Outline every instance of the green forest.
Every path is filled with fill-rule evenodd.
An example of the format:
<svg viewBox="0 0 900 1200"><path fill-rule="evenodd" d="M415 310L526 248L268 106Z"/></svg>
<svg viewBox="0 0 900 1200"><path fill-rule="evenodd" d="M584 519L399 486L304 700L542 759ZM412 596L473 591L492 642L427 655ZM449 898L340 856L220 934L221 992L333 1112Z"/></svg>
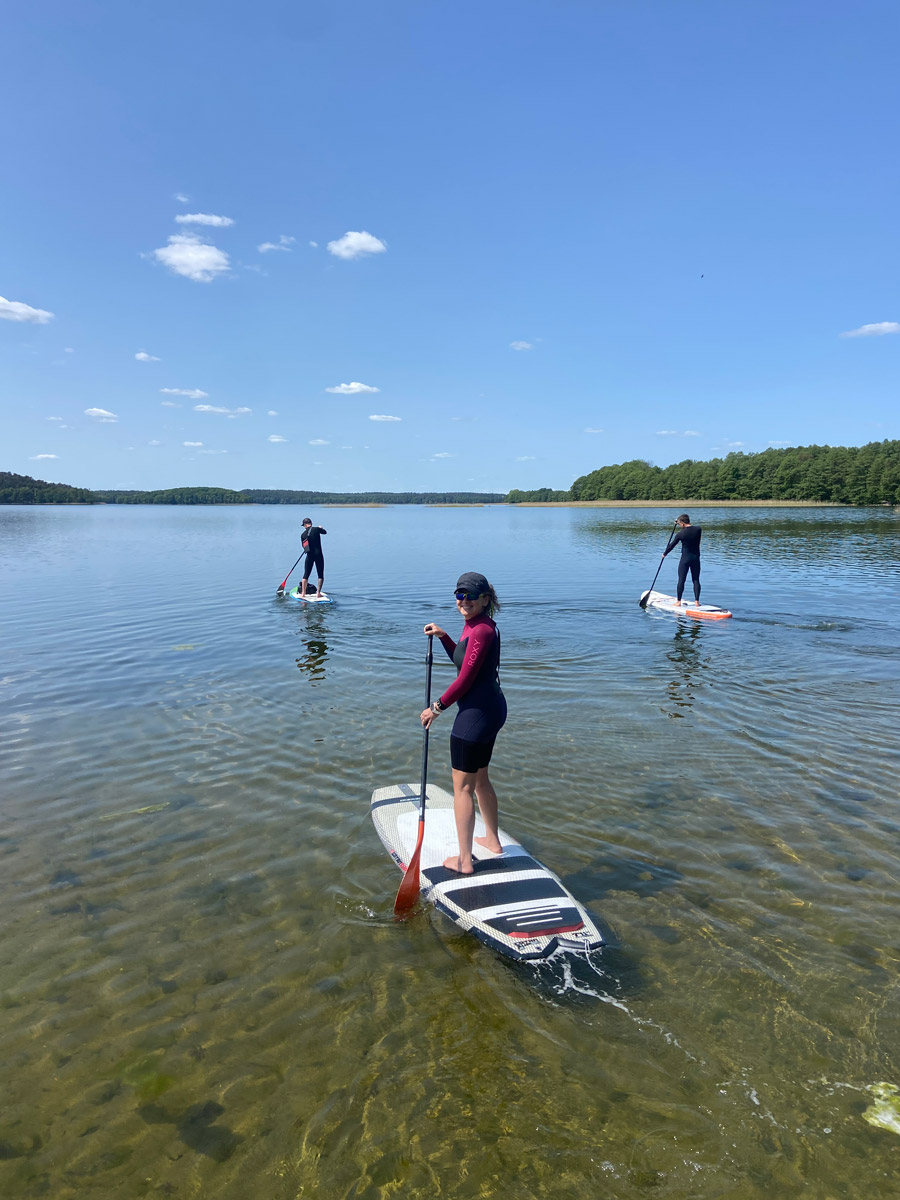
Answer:
<svg viewBox="0 0 900 1200"><path fill-rule="evenodd" d="M474 504L611 500L690 501L806 501L856 505L900 504L900 440L886 440L857 447L812 446L766 450L759 453L732 453L723 458L683 461L661 469L642 459L603 467L576 479L569 490L541 489L504 493L450 492L445 493L325 492L276 489L244 489L239 491L214 487L186 487L149 491L127 490L90 490L0 471L0 504L243 504Z"/></svg>
<svg viewBox="0 0 900 1200"><path fill-rule="evenodd" d="M90 490L59 483L52 483L8 472L0 472L0 504L128 504L199 505L285 504L304 505L327 504L480 504L505 502L506 496L502 493L454 492L442 493L398 493L376 492L345 493L267 489L246 489L239 491L216 487L184 487L148 491L115 489Z"/></svg>
<svg viewBox="0 0 900 1200"><path fill-rule="evenodd" d="M511 491L507 498L509 503L548 501L638 500L681 501L726 500L744 501L765 500L815 501L851 505L900 504L900 440L886 440L857 447L812 446L766 450L759 453L731 453L725 457L701 461L688 459L661 469L642 459L603 467L578 478L567 493L542 489L527 492Z"/></svg>

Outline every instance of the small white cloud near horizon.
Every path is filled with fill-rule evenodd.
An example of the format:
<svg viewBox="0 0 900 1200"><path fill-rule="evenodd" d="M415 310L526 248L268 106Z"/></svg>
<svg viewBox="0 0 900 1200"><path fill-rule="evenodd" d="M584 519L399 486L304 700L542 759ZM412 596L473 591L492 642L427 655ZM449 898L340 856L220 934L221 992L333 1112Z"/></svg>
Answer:
<svg viewBox="0 0 900 1200"><path fill-rule="evenodd" d="M160 362L159 358L141 350L134 355L135 359L140 362Z"/></svg>
<svg viewBox="0 0 900 1200"><path fill-rule="evenodd" d="M517 351L527 351L533 349L533 344L526 341L514 341L510 343L510 348Z"/></svg>
<svg viewBox="0 0 900 1200"><path fill-rule="evenodd" d="M182 446L189 447L202 447L203 443L199 441L184 441Z"/></svg>
<svg viewBox="0 0 900 1200"><path fill-rule="evenodd" d="M318 242L314 241L309 241L309 246L312 248L318 248Z"/></svg>
<svg viewBox="0 0 900 1200"><path fill-rule="evenodd" d="M325 388L325 391L332 394L351 395L366 393L376 393L380 391L378 387L367 385L357 381L345 383L332 387Z"/></svg>
<svg viewBox="0 0 900 1200"><path fill-rule="evenodd" d="M190 224L214 227L228 227L234 225L234 219L227 217L213 214L199 213L192 213L190 214L179 214L175 216L175 221L180 224Z"/></svg>
<svg viewBox="0 0 900 1200"><path fill-rule="evenodd" d="M186 204L190 201L190 197L182 193L175 193L173 197L177 202Z"/></svg>
<svg viewBox="0 0 900 1200"><path fill-rule="evenodd" d="M317 438L309 441L308 445L315 446L319 446L328 445L331 443L325 439Z"/></svg>
<svg viewBox="0 0 900 1200"><path fill-rule="evenodd" d="M84 410L84 414L97 419L102 423L114 423L118 421L118 416L110 411L97 407L92 407Z"/></svg>
<svg viewBox="0 0 900 1200"><path fill-rule="evenodd" d="M201 449L197 453L208 455L217 455L226 454L229 452L223 449Z"/></svg>
<svg viewBox="0 0 900 1200"><path fill-rule="evenodd" d="M449 452L436 452L432 457L435 459L448 459L454 457L455 455Z"/></svg>
<svg viewBox="0 0 900 1200"><path fill-rule="evenodd" d="M725 444L730 447L743 447L745 442L741 441L729 441Z"/></svg>
<svg viewBox="0 0 900 1200"><path fill-rule="evenodd" d="M690 430L679 431L677 430L659 430L655 432L657 436L693 437L698 437L702 435L698 431Z"/></svg>
<svg viewBox="0 0 900 1200"><path fill-rule="evenodd" d="M287 438L279 434L272 434L267 437L267 441L271 443L283 443L287 442Z"/></svg>
<svg viewBox="0 0 900 1200"><path fill-rule="evenodd" d="M192 233L170 235L168 245L151 251L149 255L169 268L172 272L197 282L210 283L219 275L228 271L230 267L230 260L228 254L211 244L203 242L199 235Z"/></svg>
<svg viewBox="0 0 900 1200"><path fill-rule="evenodd" d="M340 238L327 243L327 249L332 255L344 259L354 259L365 255L381 253L387 250L387 246L385 242L365 231L348 231Z"/></svg>
<svg viewBox="0 0 900 1200"><path fill-rule="evenodd" d="M46 420L56 422L62 422L63 418L56 416L50 416L45 418Z"/></svg>
<svg viewBox="0 0 900 1200"><path fill-rule="evenodd" d="M252 409L245 407L240 407L233 409L221 406L215 406L204 404L193 405L193 411L198 412L224 415L230 419L232 419L252 413Z"/></svg>
<svg viewBox="0 0 900 1200"><path fill-rule="evenodd" d="M790 446L792 443L788 440L775 440L768 442L768 446L772 447L785 446Z"/></svg>
<svg viewBox="0 0 900 1200"><path fill-rule="evenodd" d="M76 350L72 347L65 347L64 352L68 354L74 354Z"/></svg>
<svg viewBox="0 0 900 1200"><path fill-rule="evenodd" d="M382 414L374 414L369 416L369 421L384 422L399 422L403 419L397 416Z"/></svg>
<svg viewBox="0 0 900 1200"><path fill-rule="evenodd" d="M275 410L268 410L267 412L267 416L274 417L272 416L277 416L279 415L277 411Z"/></svg>
<svg viewBox="0 0 900 1200"><path fill-rule="evenodd" d="M33 307L23 302L7 300L0 295L0 319L18 322L25 322L39 324L45 324L54 318L54 313Z"/></svg>
<svg viewBox="0 0 900 1200"><path fill-rule="evenodd" d="M168 407L176 408L180 408L183 406L176 402L167 400L161 402L161 406Z"/></svg>
<svg viewBox="0 0 900 1200"><path fill-rule="evenodd" d="M594 427L585 427L584 432L590 434L599 434L604 432L604 428Z"/></svg>
<svg viewBox="0 0 900 1200"><path fill-rule="evenodd" d="M278 243L266 242L258 245L257 249L259 253L267 253L273 251L280 251L289 252L292 245L296 240L296 238L284 235L280 235Z"/></svg>
<svg viewBox="0 0 900 1200"><path fill-rule="evenodd" d="M200 389L165 388L161 388L159 393L169 395L177 395L196 400L207 398L209 394Z"/></svg>
<svg viewBox="0 0 900 1200"><path fill-rule="evenodd" d="M42 453L31 456L29 456L30 460L37 461L35 460L57 459L58 455L51 453Z"/></svg>
<svg viewBox="0 0 900 1200"><path fill-rule="evenodd" d="M527 455L516 457L515 461L519 462L530 461L535 461L537 456Z"/></svg>
<svg viewBox="0 0 900 1200"><path fill-rule="evenodd" d="M844 332L839 335L842 338L851 338L877 336L881 336L896 333L900 333L900 322L888 321L883 322L866 324L856 329Z"/></svg>
<svg viewBox="0 0 900 1200"><path fill-rule="evenodd" d="M155 447L162 445L162 441L155 439L148 442L148 446Z"/></svg>

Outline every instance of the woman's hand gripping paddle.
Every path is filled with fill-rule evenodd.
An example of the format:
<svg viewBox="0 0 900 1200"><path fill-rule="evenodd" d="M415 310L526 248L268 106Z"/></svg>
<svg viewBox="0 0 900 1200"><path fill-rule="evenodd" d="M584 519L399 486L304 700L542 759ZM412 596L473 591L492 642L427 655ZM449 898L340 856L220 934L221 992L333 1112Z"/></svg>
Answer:
<svg viewBox="0 0 900 1200"><path fill-rule="evenodd" d="M420 857L424 837L429 731L426 726L423 733L423 743L419 817L417 837L415 849L404 874L394 904L394 916L401 917L406 915L417 905L420 895ZM426 691L425 708L431 705L431 683L433 656L432 649L434 635L428 634L426 661Z"/></svg>
<svg viewBox="0 0 900 1200"><path fill-rule="evenodd" d="M662 563L666 554L663 554L650 588L646 592L642 594L639 605L642 609L646 607L650 593L652 592L661 569ZM667 546L678 524L677 519L667 539Z"/></svg>
<svg viewBox="0 0 900 1200"><path fill-rule="evenodd" d="M276 590L276 595L283 595L286 584L288 579L307 552L304 550L293 565L289 572L287 574L285 578Z"/></svg>

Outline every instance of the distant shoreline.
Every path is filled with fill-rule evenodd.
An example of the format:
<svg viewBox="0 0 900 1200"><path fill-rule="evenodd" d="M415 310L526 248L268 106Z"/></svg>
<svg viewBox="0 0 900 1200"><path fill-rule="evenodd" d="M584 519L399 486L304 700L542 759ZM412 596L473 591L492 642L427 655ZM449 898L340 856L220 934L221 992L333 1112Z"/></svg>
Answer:
<svg viewBox="0 0 900 1200"><path fill-rule="evenodd" d="M530 507L571 507L582 508L605 507L621 507L625 508L638 507L669 508L754 507L892 507L889 505L852 505L835 502L791 500L706 500L691 499L687 500L607 500L585 501L524 501L506 504L502 506L519 508Z"/></svg>

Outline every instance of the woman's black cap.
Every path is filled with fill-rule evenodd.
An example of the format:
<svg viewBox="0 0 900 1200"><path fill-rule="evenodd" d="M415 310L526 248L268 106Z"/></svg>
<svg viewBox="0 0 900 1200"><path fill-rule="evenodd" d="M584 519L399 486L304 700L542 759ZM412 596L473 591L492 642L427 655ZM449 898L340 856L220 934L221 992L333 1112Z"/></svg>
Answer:
<svg viewBox="0 0 900 1200"><path fill-rule="evenodd" d="M456 590L465 591L480 596L486 594L490 589L490 585L486 577L479 573L475 572L466 572L459 577L456 586Z"/></svg>

